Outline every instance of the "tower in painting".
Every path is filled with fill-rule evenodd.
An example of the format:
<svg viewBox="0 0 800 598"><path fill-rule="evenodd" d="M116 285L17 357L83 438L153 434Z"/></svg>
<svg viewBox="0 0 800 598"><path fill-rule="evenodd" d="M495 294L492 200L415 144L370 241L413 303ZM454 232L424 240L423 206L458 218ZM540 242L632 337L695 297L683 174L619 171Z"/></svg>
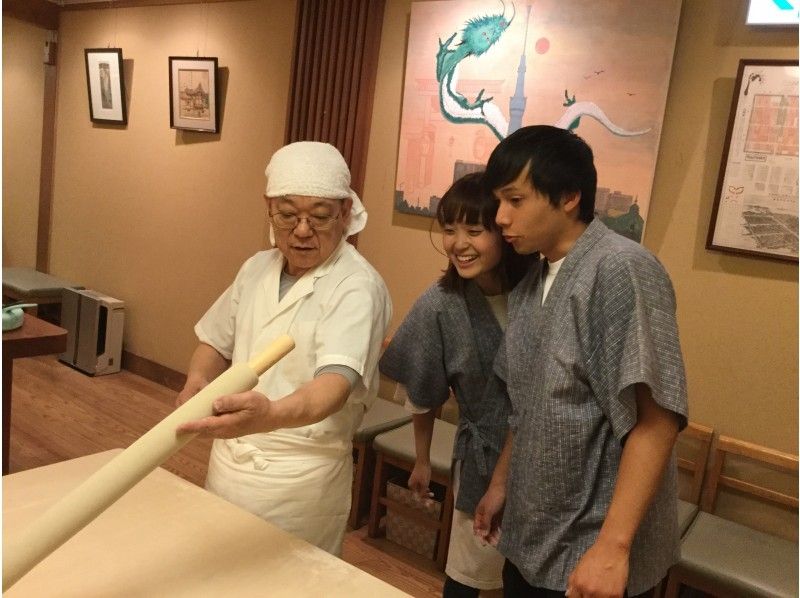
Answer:
<svg viewBox="0 0 800 598"><path fill-rule="evenodd" d="M517 71L517 77L515 91L509 102L509 114L510 116L508 130L509 135L520 128L522 125L522 119L526 106L526 98L524 95L524 84L526 68L526 56L527 36L531 6L528 4L527 11L524 40L521 56Z"/></svg>

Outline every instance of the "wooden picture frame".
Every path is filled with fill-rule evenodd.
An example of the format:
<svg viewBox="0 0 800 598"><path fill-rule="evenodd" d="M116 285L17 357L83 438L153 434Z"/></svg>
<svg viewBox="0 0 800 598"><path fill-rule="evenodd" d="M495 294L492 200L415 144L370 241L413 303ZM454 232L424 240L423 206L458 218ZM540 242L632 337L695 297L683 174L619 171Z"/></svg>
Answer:
<svg viewBox="0 0 800 598"><path fill-rule="evenodd" d="M706 249L794 262L798 262L798 82L800 71L797 60L766 60L742 59L739 64L706 245Z"/></svg>
<svg viewBox="0 0 800 598"><path fill-rule="evenodd" d="M122 50L118 48L93 48L85 50L85 61L90 118L93 123L127 125L127 100L125 90Z"/></svg>
<svg viewBox="0 0 800 598"><path fill-rule="evenodd" d="M216 57L169 57L170 128L210 133L219 133L219 126L218 61Z"/></svg>

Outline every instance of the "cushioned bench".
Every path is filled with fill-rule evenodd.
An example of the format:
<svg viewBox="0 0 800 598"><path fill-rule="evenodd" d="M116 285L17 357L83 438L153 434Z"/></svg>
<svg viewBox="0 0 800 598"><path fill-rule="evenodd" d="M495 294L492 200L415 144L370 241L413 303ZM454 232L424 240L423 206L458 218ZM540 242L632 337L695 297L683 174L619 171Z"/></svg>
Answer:
<svg viewBox="0 0 800 598"><path fill-rule="evenodd" d="M377 435L373 441L373 449L376 454L376 462L368 531L369 537L377 537L380 533L380 519L388 505L407 516L437 530L438 536L434 557L439 568L444 570L447 554L453 510L453 491L451 480L452 453L457 427L439 419L435 419L430 455L431 465L431 482L438 484L444 488L444 496L440 520L431 522L427 517L419 515L403 505L392 501L386 497L386 486L391 468L395 468L408 472L412 471L416 458L413 425L408 423L394 430Z"/></svg>
<svg viewBox="0 0 800 598"><path fill-rule="evenodd" d="M83 287L51 275L30 268L18 267L3 267L2 280L3 295L14 300L41 304L60 304L62 300L62 293L65 288L83 288Z"/></svg>
<svg viewBox="0 0 800 598"><path fill-rule="evenodd" d="M715 596L770 597L798 597L798 542L764 532L714 514L720 489L726 488L740 495L750 495L756 499L772 503L796 514L798 507L797 489L798 456L721 435L714 450L715 456L703 495L702 508L681 539L681 558L669 572L664 598L679 598L683 584ZM768 487L763 473L772 470L770 481L777 482L774 473L781 472L791 481L792 493ZM726 468L727 458L732 455L740 461ZM742 460L750 463L750 468L743 467Z"/></svg>
<svg viewBox="0 0 800 598"><path fill-rule="evenodd" d="M411 421L411 415L401 406L385 399L377 398L375 404L365 413L362 423L354 435L353 440L354 462L354 478L351 509L348 523L352 529L356 529L363 518L368 513L371 481L374 474L375 455L371 445L376 435L394 429Z"/></svg>
<svg viewBox="0 0 800 598"><path fill-rule="evenodd" d="M713 586L718 595L737 596L761 596L794 598L798 596L798 545L793 542L759 531L705 512L700 511L682 541L680 566L685 577L690 580L701 578L705 583Z"/></svg>
<svg viewBox="0 0 800 598"><path fill-rule="evenodd" d="M43 319L57 324L61 323L61 307L63 291L68 288L83 289L84 287L31 268L17 267L4 267L2 284L3 292L3 302L12 301L18 302L33 303L35 307L30 308L30 312Z"/></svg>
<svg viewBox="0 0 800 598"><path fill-rule="evenodd" d="M678 527L681 537L685 534L698 512L702 488L713 436L713 430L706 426L693 422L688 422L687 426L679 436L677 445L678 457L678 467L681 472L689 475L685 485L679 484L679 492L682 497L678 501Z"/></svg>
<svg viewBox="0 0 800 598"><path fill-rule="evenodd" d="M376 435L392 430L411 421L411 414L402 406L392 401L380 398L377 398L374 405L366 412L360 426L354 435L353 442L361 442L374 439Z"/></svg>
<svg viewBox="0 0 800 598"><path fill-rule="evenodd" d="M698 505L679 499L678 502L678 527L681 538L686 533L699 511Z"/></svg>

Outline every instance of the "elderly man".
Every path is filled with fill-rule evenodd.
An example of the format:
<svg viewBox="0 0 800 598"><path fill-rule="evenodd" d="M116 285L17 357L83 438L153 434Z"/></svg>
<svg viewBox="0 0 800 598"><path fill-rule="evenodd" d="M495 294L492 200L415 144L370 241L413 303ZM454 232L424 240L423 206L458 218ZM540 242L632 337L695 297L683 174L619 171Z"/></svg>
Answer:
<svg viewBox="0 0 800 598"><path fill-rule="evenodd" d="M206 484L207 489L335 555L340 553L349 508L352 476L352 436L376 396L378 385L377 360L391 315L391 302L382 278L345 238L363 229L367 215L357 195L350 188L350 174L342 155L331 145L315 142L296 142L276 151L266 169L266 198L274 249L259 252L244 263L232 285L221 295L195 327L200 344L191 359L186 385L178 397L179 404L191 397L233 363L247 361L283 333L295 339L296 348L262 376L255 390L215 400L215 415L183 425L179 432L197 432L214 438Z"/></svg>

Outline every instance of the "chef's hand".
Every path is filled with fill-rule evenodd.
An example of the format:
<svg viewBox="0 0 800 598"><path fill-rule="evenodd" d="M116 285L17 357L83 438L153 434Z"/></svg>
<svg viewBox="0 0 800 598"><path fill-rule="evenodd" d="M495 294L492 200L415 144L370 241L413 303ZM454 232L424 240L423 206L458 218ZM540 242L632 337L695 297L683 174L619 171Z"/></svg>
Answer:
<svg viewBox="0 0 800 598"><path fill-rule="evenodd" d="M192 380L187 379L187 381L185 385L178 395L175 402L175 406L178 407L187 401L203 389L209 382L200 379Z"/></svg>
<svg viewBox="0 0 800 598"><path fill-rule="evenodd" d="M251 434L271 431L275 427L270 425L272 402L264 395L256 391L245 392L219 397L212 402L213 415L207 417L182 424L177 429L178 434L191 433L197 433L204 437L221 438L234 438Z"/></svg>

